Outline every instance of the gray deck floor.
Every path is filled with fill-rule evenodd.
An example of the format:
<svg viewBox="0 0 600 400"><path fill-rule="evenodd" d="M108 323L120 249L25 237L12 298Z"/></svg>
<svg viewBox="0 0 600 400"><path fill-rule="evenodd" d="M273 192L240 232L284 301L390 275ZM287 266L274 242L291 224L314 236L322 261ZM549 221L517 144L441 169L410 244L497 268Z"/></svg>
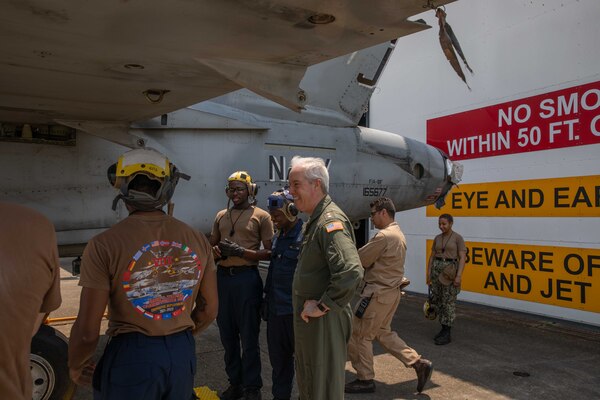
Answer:
<svg viewBox="0 0 600 400"><path fill-rule="evenodd" d="M421 311L424 296L408 292L395 315L393 327L408 344L435 364L431 381L420 395L416 394L416 377L413 369L406 368L396 359L383 351L379 345L375 344L376 394L345 395L347 399L570 399L600 399L600 328L560 321L465 303L459 304L457 321L453 331L453 342L445 346L435 346L432 339L439 329L438 323L426 320ZM198 372L196 378L197 386L207 385L214 390L223 390L227 385L223 361L223 350L220 343L217 326L214 322L211 327L197 338ZM78 279L70 277L69 271L63 271L62 285L63 305L52 317L76 315L79 298ZM268 358L265 329L261 331L261 348L263 364L263 399L271 399L271 370ZM91 391L80 387L74 396L76 400L92 399ZM53 325L68 336L73 323L62 323ZM347 382L355 378L349 362L347 368ZM526 372L528 377L519 376L514 373ZM69 264L65 261L66 270Z"/></svg>

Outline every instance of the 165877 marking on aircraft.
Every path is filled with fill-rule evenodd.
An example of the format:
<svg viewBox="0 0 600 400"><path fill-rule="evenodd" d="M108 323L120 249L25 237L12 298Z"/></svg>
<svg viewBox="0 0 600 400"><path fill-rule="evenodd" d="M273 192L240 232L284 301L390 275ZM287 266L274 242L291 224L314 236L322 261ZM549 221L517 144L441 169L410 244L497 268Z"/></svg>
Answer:
<svg viewBox="0 0 600 400"><path fill-rule="evenodd" d="M364 187L362 193L364 197L380 197L385 196L386 193L388 189L387 187Z"/></svg>

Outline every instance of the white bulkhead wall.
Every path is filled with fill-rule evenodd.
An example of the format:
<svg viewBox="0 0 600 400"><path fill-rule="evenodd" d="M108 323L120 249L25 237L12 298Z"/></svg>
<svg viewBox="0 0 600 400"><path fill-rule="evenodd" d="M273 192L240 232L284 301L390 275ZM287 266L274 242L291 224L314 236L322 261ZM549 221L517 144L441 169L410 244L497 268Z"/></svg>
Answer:
<svg viewBox="0 0 600 400"><path fill-rule="evenodd" d="M438 39L437 21L433 10L418 16L435 28L400 39L371 101L370 114L371 127L396 133L426 142L428 120L513 101L519 102L527 98L600 81L600 54L598 50L600 3L596 0L497 1L493 0L461 0L446 7L447 18L475 75L463 69L471 90L461 81L443 55ZM462 216L455 218L454 229L463 235L467 242L520 245L527 249L556 248L561 255L574 249L592 249L592 264L600 264L595 255L600 253L600 219L597 208L590 217ZM552 178L600 177L600 139L591 144L463 160L464 172L462 185L499 182L530 181ZM534 283L531 293L522 297L463 290L458 299L596 325L600 325L600 312L590 305L590 292L600 293L600 267L586 266L583 274L590 274L577 285L578 277L571 274L572 283L561 283L561 298L571 298L572 306L563 306L564 302L538 301L546 279L564 279L564 271L555 276L550 272L545 275L525 269L506 268L505 272L527 275ZM436 216L427 216L425 207L397 214L397 220L407 237L408 247L405 272L412 282L411 289L423 293L427 292L425 281L426 241L439 233ZM586 303L582 302L582 282L586 284ZM468 265L465 276L472 272L474 267ZM594 112L600 115L600 107Z"/></svg>

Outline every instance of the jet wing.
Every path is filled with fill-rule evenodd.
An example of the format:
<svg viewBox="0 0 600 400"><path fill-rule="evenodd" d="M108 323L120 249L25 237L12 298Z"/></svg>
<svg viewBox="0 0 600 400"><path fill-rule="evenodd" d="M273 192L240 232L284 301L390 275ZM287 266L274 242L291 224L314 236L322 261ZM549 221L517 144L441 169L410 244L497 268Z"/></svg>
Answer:
<svg viewBox="0 0 600 400"><path fill-rule="evenodd" d="M364 48L425 29L428 25L407 21L408 17L428 10L429 0L194 0L117 0L95 1L51 0L2 1L0 8L0 122L50 123L54 121L128 121L143 120L245 87L294 110L300 110L310 93L304 93L298 86L308 66ZM439 6L455 0L441 0L434 3Z"/></svg>

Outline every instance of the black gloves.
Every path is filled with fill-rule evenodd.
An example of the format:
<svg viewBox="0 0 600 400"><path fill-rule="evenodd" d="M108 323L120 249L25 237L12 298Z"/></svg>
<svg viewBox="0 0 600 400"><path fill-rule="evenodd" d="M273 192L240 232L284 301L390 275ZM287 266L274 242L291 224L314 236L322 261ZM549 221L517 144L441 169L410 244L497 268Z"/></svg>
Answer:
<svg viewBox="0 0 600 400"><path fill-rule="evenodd" d="M221 256L227 257L232 256L243 257L245 250L243 247L233 242L228 239L224 239L223 241L219 242L218 246L221 252Z"/></svg>

